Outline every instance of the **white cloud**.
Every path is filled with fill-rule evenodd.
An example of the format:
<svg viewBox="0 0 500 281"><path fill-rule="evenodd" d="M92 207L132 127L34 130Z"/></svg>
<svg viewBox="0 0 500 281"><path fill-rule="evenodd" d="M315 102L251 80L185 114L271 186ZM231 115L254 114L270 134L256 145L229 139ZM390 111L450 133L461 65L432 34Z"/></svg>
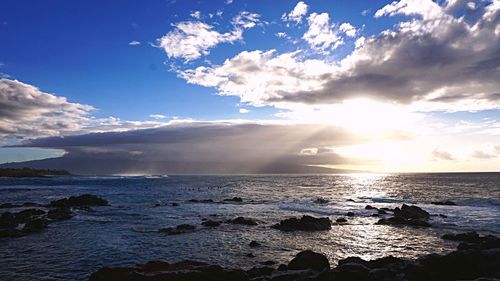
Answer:
<svg viewBox="0 0 500 281"><path fill-rule="evenodd" d="M252 28L253 27L260 22L260 15L255 13L251 13L247 11L243 11L237 14L233 19L232 23L236 26L240 26L246 29Z"/></svg>
<svg viewBox="0 0 500 281"><path fill-rule="evenodd" d="M391 3L376 11L375 16L376 18L384 16L405 15L411 16L412 15L416 15L421 16L424 20L440 18L444 15L441 7L436 3L431 0L403 0L399 1L395 1Z"/></svg>
<svg viewBox="0 0 500 281"><path fill-rule="evenodd" d="M136 40L132 40L134 41L130 41L128 44L128 45L135 46L139 45L142 43Z"/></svg>
<svg viewBox="0 0 500 281"><path fill-rule="evenodd" d="M224 95L239 96L242 102L246 102L256 105L262 105L267 103L273 99L279 99L283 93L292 92L299 90L308 91L321 88L323 83L321 77L330 73L334 70L334 67L320 60L308 60L300 61L298 52L278 55L275 50L265 51L245 51L230 59L228 59L221 65L209 67L201 66L197 68L179 72L179 76L185 79L188 83L201 85L207 87L214 87L218 89L220 95Z"/></svg>
<svg viewBox="0 0 500 281"><path fill-rule="evenodd" d="M249 110L244 108L240 108L239 111L239 113L244 114L248 113L251 111Z"/></svg>
<svg viewBox="0 0 500 281"><path fill-rule="evenodd" d="M497 1L485 7L478 7L477 11L482 10L475 22L471 22L449 13L450 7L440 7L433 3L422 5L420 10L408 1L392 3L378 11L379 16L403 14L415 15L376 36L356 38L354 51L339 62L333 62L327 58L311 60L299 52L279 54L275 51L246 51L226 60L223 64L206 66L180 71L179 75L190 83L216 88L221 95L239 96L242 101L257 105L271 105L281 108L294 108L301 105L321 105L338 104L350 99L365 98L406 106L411 110L422 111L444 110L465 111L500 108L500 60L498 56L500 49L500 5ZM312 26L305 36L318 48L333 47L339 44L340 28L333 30L327 14L310 14ZM343 29L348 30L348 25L344 25Z"/></svg>
<svg viewBox="0 0 500 281"><path fill-rule="evenodd" d="M304 34L302 38L313 48L321 50L334 49L343 44L343 40L338 31L335 27L335 24L330 24L329 15L326 13L318 14L313 12L308 18L308 30Z"/></svg>
<svg viewBox="0 0 500 281"><path fill-rule="evenodd" d="M307 14L308 9L308 5L306 4L302 1L301 1L296 4L296 5L292 11L290 11L287 15L286 13L282 15L282 20L287 21L291 21L297 23L297 24L302 22L302 18Z"/></svg>
<svg viewBox="0 0 500 281"><path fill-rule="evenodd" d="M151 118L156 119L158 120L159 119L164 119L168 116L160 114L159 114L152 114L148 116Z"/></svg>
<svg viewBox="0 0 500 281"><path fill-rule="evenodd" d="M242 30L238 28L226 33L220 33L214 30L214 27L205 23L197 21L186 21L175 24L173 30L169 32L164 36L157 40L159 47L163 48L169 58L182 58L187 62L194 60L204 55L208 55L210 49L221 43L231 43L242 39Z"/></svg>
<svg viewBox="0 0 500 281"><path fill-rule="evenodd" d="M347 23L343 23L339 26L339 30L343 32L348 36L351 37L355 37L357 31L355 27L349 23L345 22Z"/></svg>
<svg viewBox="0 0 500 281"><path fill-rule="evenodd" d="M191 12L190 16L194 18L199 19L201 18L201 12L199 11L195 11Z"/></svg>

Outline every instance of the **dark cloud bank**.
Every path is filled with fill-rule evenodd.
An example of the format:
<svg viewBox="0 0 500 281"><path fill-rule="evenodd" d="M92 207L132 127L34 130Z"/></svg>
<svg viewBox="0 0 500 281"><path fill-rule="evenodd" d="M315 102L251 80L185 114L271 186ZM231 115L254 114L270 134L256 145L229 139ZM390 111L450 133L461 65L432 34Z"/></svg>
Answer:
<svg viewBox="0 0 500 281"><path fill-rule="evenodd" d="M41 138L29 141L17 146L24 147L54 148L66 150L67 154L63 157L19 163L9 163L2 166L65 169L78 174L190 174L207 173L307 173L336 172L336 170L310 166L325 164L352 164L353 162L334 153L329 147L364 142L365 140L337 127L321 125L274 125L195 122L164 126L160 128L137 130L122 132L95 133L76 136Z"/></svg>

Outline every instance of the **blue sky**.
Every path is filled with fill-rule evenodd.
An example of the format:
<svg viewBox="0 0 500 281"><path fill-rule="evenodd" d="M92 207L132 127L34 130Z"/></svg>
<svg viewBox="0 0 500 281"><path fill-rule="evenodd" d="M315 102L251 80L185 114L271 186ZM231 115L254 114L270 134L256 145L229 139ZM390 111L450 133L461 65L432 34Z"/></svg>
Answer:
<svg viewBox="0 0 500 281"><path fill-rule="evenodd" d="M214 90L188 84L169 70L169 64L173 62L182 65L182 59L168 59L163 51L149 45L172 29L171 25L184 20L193 20L190 13L199 10L204 17L222 10L223 16L205 20L215 23L224 31L230 29L230 21L239 11L249 11L261 14L263 19L270 22L268 26L255 28L244 33L244 42L217 45L206 58L215 63L220 63L244 50L267 49L276 49L283 52L295 50L304 46L304 42L294 45L274 36L275 32L287 31L300 37L305 27L287 28L280 18L282 14L291 10L296 3L284 1L275 2L271 5L265 5L260 1L235 1L229 5L222 1L205 2L193 1L83 1L79 2L57 1L44 2L38 1L5 1L0 12L1 30L0 60L4 65L1 70L13 78L36 86L46 92L66 96L70 101L93 105L99 109L97 116L111 116L133 120L146 120L150 114L159 114L206 119L238 118L238 99L216 96ZM380 19L361 15L363 9L373 11L383 6L384 2L350 1L310 1L311 10L330 13L333 20L340 22L348 21L358 26L366 25L364 32L371 35L389 27L395 21ZM252 118L272 118L273 109L266 108L253 113ZM141 42L139 46L127 45L134 40ZM203 65L203 58L190 64ZM378 4L371 7L365 4ZM349 50L353 46L344 46Z"/></svg>
<svg viewBox="0 0 500 281"><path fill-rule="evenodd" d="M292 153L334 151L341 158L356 159L335 167L384 171L400 165L403 171L494 169L500 162L500 97L498 91L500 76L500 53L499 1L428 0L366 1L234 1L14 1L6 0L0 11L0 74L2 78L0 108L5 123L0 122L0 133L3 145L22 145L30 148L0 148L0 163L59 156L69 149L63 145L38 147L34 143L39 139L112 132L126 132L194 122L214 122L274 124L320 124L344 128L370 139L367 143L307 145ZM360 165L363 152L399 146L409 157L384 157L374 154L364 160L377 165ZM388 140L385 135L401 136ZM90 142L84 149L94 148Z"/></svg>

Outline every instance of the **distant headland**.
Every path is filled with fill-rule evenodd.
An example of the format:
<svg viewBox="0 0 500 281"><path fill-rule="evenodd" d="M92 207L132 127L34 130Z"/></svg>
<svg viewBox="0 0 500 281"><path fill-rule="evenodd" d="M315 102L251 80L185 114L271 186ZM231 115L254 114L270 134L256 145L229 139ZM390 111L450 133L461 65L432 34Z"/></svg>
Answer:
<svg viewBox="0 0 500 281"><path fill-rule="evenodd" d="M71 175L68 171L64 170L37 169L27 168L0 168L0 178L5 177L13 177L17 178L28 177L36 177L57 176L66 176Z"/></svg>

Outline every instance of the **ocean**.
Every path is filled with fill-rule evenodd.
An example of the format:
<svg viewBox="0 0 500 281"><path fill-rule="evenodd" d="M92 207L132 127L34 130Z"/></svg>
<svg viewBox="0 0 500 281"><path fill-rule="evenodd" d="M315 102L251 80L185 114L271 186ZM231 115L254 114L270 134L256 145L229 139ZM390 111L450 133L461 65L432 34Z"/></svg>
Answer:
<svg viewBox="0 0 500 281"><path fill-rule="evenodd" d="M282 175L123 177L62 177L17 179L11 178L0 179L0 204L32 202L42 204L71 195L94 194L109 201L110 206L93 207L91 211L78 210L72 219L52 223L40 233L14 238L0 238L0 280L87 280L90 274L103 266L128 266L153 260L173 262L190 259L214 263L227 267L249 268L266 261L285 263L301 250L309 249L326 254L334 266L339 259L354 256L371 259L390 255L407 258L413 258L432 253L444 253L455 250L457 243L440 239L441 234L452 232L476 231L482 234L500 235L500 173L452 173L448 174L350 174L328 175ZM379 218L372 216L376 211L364 209L366 205L393 208L404 203L417 205L432 214L445 216L432 216L430 228L400 227L375 224ZM333 225L331 231L305 232L283 232L269 227L283 219L304 214L335 219L347 217L347 223ZM213 229L201 226L202 219L228 220L239 216L254 218L260 223L256 226L224 224ZM158 232L159 228L172 227L185 223L198 226L194 232L177 235L168 235ZM435 205L430 202L446 200L456 202L456 206ZM249 248L249 242L256 240L262 245L257 248ZM241 197L243 202L222 201L234 197ZM203 203L188 201L191 199L214 201ZM316 203L317 198L327 199L328 203ZM353 218L344 216L353 211Z"/></svg>

